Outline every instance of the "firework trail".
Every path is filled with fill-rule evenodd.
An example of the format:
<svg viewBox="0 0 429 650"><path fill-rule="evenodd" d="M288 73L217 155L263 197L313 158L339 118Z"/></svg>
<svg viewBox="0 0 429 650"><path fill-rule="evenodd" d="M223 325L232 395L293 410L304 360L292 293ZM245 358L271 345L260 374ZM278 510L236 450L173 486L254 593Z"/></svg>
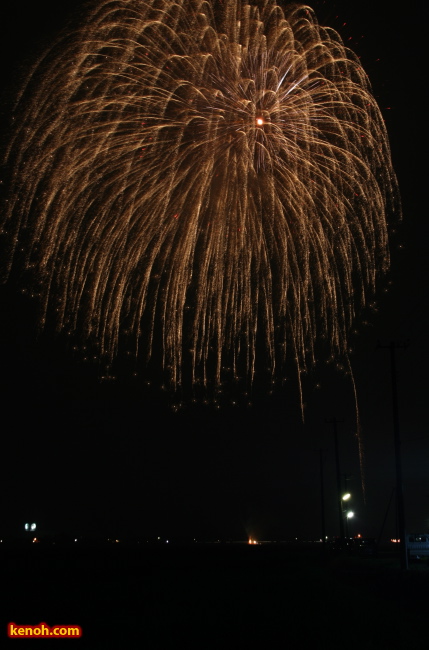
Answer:
<svg viewBox="0 0 429 650"><path fill-rule="evenodd" d="M336 31L319 26L311 8L297 4L279 8L274 0L243 2L239 0L99 0L88 13L84 26L64 36L39 60L18 99L16 125L4 161L11 172L9 197L1 220L10 237L9 270L23 241L26 265L36 270L43 304L42 320L54 313L58 328L96 339L102 352L111 358L117 353L120 334L124 333L151 354L154 336L161 332L164 365L169 368L173 385L180 384L184 355L191 355L193 381L211 379L220 383L225 359L232 360L234 370L242 363L250 380L254 374L257 342L264 342L272 372L280 359L292 358L299 372L314 361L315 341L325 339L333 356L346 353L348 333L356 314L374 292L377 275L389 266L387 215L400 208L386 130L366 76L356 56L344 46Z"/></svg>

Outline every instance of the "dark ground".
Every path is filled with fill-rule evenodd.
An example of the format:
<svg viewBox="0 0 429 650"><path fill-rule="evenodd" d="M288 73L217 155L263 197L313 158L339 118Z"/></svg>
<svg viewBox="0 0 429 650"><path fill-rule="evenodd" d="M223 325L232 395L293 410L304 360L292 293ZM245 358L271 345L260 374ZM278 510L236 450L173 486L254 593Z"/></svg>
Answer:
<svg viewBox="0 0 429 650"><path fill-rule="evenodd" d="M162 649L177 648L299 648L304 647L391 650L426 646L429 585L429 566L412 564L408 573L401 574L395 557L364 558L321 554L321 548L296 549L287 544L251 546L230 544L158 547L114 545L102 547L53 547L40 544L19 548L2 546L3 593L7 593L7 602L3 612L3 634L6 638L6 624L12 620L15 624L80 625L84 635L73 644L86 648ZM38 639L37 648L67 645L71 640L56 640L51 643Z"/></svg>

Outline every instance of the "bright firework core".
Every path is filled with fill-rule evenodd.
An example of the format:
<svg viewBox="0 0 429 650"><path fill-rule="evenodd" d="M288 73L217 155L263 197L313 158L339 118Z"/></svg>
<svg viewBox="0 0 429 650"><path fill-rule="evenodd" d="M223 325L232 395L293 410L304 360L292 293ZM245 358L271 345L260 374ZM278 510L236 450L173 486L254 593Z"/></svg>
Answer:
<svg viewBox="0 0 429 650"><path fill-rule="evenodd" d="M58 41L30 76L21 94L20 113L5 161L11 170L9 201L2 210L2 223L13 236L8 250L19 249L23 232L28 266L36 269L43 305L42 319L55 318L58 328L97 340L102 353L111 359L117 353L123 333L149 356L159 332L163 363L174 385L180 384L185 357L192 368L192 380L221 382L224 365L253 379L260 342L264 344L271 371L288 357L294 361L298 374L314 361L315 342L323 337L332 356L347 355L348 333L358 311L367 303L375 289L377 275L389 267L387 215L400 208L384 122L360 62L333 30L320 26L311 8L294 4L281 8L272 0L223 0L96 0L82 27Z"/></svg>

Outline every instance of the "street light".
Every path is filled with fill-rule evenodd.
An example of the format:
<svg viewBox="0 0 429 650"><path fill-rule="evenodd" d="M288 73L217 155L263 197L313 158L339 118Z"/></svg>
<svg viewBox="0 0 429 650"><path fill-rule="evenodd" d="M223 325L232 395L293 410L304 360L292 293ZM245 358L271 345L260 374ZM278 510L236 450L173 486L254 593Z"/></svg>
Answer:
<svg viewBox="0 0 429 650"><path fill-rule="evenodd" d="M349 511L349 512L343 510L343 515L345 515L345 534L347 541L349 537L348 525L348 521L352 516L353 518L353 513ZM346 493L342 495L341 499L342 503L349 501L351 498L351 493Z"/></svg>
<svg viewBox="0 0 429 650"><path fill-rule="evenodd" d="M352 511L347 511L346 514L346 519L345 523L347 539L349 537L348 522L348 520L352 519L354 516L354 512Z"/></svg>

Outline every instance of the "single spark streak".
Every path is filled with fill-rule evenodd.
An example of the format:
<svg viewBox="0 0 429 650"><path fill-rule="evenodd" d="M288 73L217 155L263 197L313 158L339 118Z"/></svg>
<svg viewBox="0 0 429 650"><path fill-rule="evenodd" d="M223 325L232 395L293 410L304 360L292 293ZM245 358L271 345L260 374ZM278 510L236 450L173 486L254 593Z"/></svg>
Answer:
<svg viewBox="0 0 429 650"><path fill-rule="evenodd" d="M114 358L123 330L133 334L136 354L143 341L150 356L156 331L162 331L163 358L174 386L180 383L185 349L191 350L193 380L221 382L222 368L231 357L233 375L244 369L251 382L255 369L258 336L264 341L273 375L278 361L294 359L298 377L315 359L315 342L325 338L331 355L347 357L348 334L357 312L374 293L378 274L389 267L387 214L401 211L385 125L359 61L333 30L319 26L313 10L293 3L281 9L273 0L224 0L221 11L212 0L118 0L96 0L79 30L60 39L34 69L22 90L17 107L20 117L4 159L11 171L9 200L3 209L0 226L11 233L9 270L23 231L31 233L24 264L36 270L42 289L42 323L53 314L59 329L76 330L99 341L101 352Z"/></svg>

